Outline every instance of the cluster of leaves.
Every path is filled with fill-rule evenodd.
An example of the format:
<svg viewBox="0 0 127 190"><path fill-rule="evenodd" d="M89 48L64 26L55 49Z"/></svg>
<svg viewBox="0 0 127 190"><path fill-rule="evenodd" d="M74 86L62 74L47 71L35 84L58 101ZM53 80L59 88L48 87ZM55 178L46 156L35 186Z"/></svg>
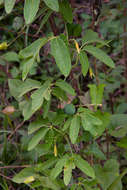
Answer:
<svg viewBox="0 0 127 190"><path fill-rule="evenodd" d="M123 87L126 79L122 76L125 69L120 60L122 60L120 53L122 46L116 47L118 42L122 44L123 40L122 38L115 39L117 34L125 36L126 34L119 26L124 10L124 6L119 1L119 7L116 6L117 0L102 6L102 13L97 24L89 12L90 6L96 6L88 2L81 1L79 8L75 1L61 0L25 0L24 2L13 0L0 0L0 7L2 14L0 21L3 29L0 46L0 85L1 96L0 113L2 127L0 131L0 142L2 147L0 153L0 168L3 172L0 172L0 186L4 189L33 189L74 190L123 190L124 177L127 172L125 161L127 157L126 154L127 143L126 132L126 120L127 122L126 106ZM94 30L98 24L101 37ZM110 19L105 18L106 12L112 15ZM119 32L113 31L113 27L119 27ZM87 7L86 13L84 13L84 7ZM78 15L81 21L76 20ZM123 28L125 28L125 23L123 20ZM118 12L119 18L115 18ZM94 26L91 30L91 22ZM18 168L24 168L20 172ZM100 20L104 18L104 23ZM6 25L4 21L8 21Z"/></svg>

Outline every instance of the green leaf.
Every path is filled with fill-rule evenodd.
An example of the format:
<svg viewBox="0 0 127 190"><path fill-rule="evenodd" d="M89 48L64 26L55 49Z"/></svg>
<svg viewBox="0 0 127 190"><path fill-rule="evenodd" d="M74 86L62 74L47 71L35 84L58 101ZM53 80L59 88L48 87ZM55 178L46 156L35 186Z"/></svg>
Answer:
<svg viewBox="0 0 127 190"><path fill-rule="evenodd" d="M57 113L53 120L52 121L53 125L57 126L63 124L64 121L67 116L66 114L62 113Z"/></svg>
<svg viewBox="0 0 127 190"><path fill-rule="evenodd" d="M72 169L76 168L75 167L74 163L72 161L68 161L64 167L64 182L66 186L68 185L71 179L72 175Z"/></svg>
<svg viewBox="0 0 127 190"><path fill-rule="evenodd" d="M55 165L58 159L54 157L52 157L47 160L43 162L36 165L35 167L35 171L40 172L42 172L54 166L54 163Z"/></svg>
<svg viewBox="0 0 127 190"><path fill-rule="evenodd" d="M80 117L76 115L76 117L75 115L71 121L70 129L69 134L72 144L75 144L79 133L80 125Z"/></svg>
<svg viewBox="0 0 127 190"><path fill-rule="evenodd" d="M66 92L71 95L74 96L76 95L75 91L71 86L71 85L66 82L62 80L57 80L59 81L56 81L55 85L59 87Z"/></svg>
<svg viewBox="0 0 127 190"><path fill-rule="evenodd" d="M96 118L93 114L89 113L87 112L88 111L84 112L80 114L81 118L82 125L84 129L85 130L90 132L93 136L97 136L98 135L95 125L102 125L102 121L97 117Z"/></svg>
<svg viewBox="0 0 127 190"><path fill-rule="evenodd" d="M47 80L42 86L42 87L37 90L31 95L32 101L32 109L34 112L38 110L42 105L45 97L46 98L47 98L47 94L51 83L51 80Z"/></svg>
<svg viewBox="0 0 127 190"><path fill-rule="evenodd" d="M35 0L37 1L33 0L25 0L24 11L24 16L26 24L31 24L35 17L37 13L39 8L40 0Z"/></svg>
<svg viewBox="0 0 127 190"><path fill-rule="evenodd" d="M109 159L111 160L107 160L105 163L103 168L98 164L94 165L95 172L96 176L96 178L98 182L101 186L103 190L107 190L114 181L115 180L118 178L119 174L119 163L114 159ZM120 179L118 182L115 190L122 190L122 185Z"/></svg>
<svg viewBox="0 0 127 190"><path fill-rule="evenodd" d="M82 49L85 51L86 51L94 56L102 62L108 66L112 68L116 67L115 66L115 65L113 61L105 52L98 48L90 45L86 46Z"/></svg>
<svg viewBox="0 0 127 190"><path fill-rule="evenodd" d="M15 4L16 0L4 0L5 6L5 10L7 14L11 13L12 10Z"/></svg>
<svg viewBox="0 0 127 190"><path fill-rule="evenodd" d="M82 159L80 155L75 154L74 157L74 162L77 167L84 173L90 177L95 178L95 174L93 169L89 164L88 162L83 159Z"/></svg>
<svg viewBox="0 0 127 190"><path fill-rule="evenodd" d="M31 176L36 177L36 172L35 174L34 168L30 167L32 168L25 168L22 170L17 174L13 177L12 181L19 184L24 182L26 179L27 178Z"/></svg>
<svg viewBox="0 0 127 190"><path fill-rule="evenodd" d="M43 108L43 118L46 118L48 114L50 107L51 103L51 99L48 101L44 101Z"/></svg>
<svg viewBox="0 0 127 190"><path fill-rule="evenodd" d="M123 137L120 141L116 143L118 147L127 149L127 137Z"/></svg>
<svg viewBox="0 0 127 190"><path fill-rule="evenodd" d="M22 83L22 85L18 88L20 92L19 97L21 97L28 92L34 89L39 88L41 87L41 83L39 81L30 79L26 79L26 81Z"/></svg>
<svg viewBox="0 0 127 190"><path fill-rule="evenodd" d="M97 159L106 160L106 156L104 154L100 149L97 143L95 141L94 143L90 145L88 151L89 155L92 155L93 154ZM87 150L86 151L87 153ZM85 152L85 151L84 150L84 152Z"/></svg>
<svg viewBox="0 0 127 190"><path fill-rule="evenodd" d="M41 140L43 140L45 136L49 129L50 128L42 128L38 130L34 136L33 136L28 145L28 151L32 150L40 141Z"/></svg>
<svg viewBox="0 0 127 190"><path fill-rule="evenodd" d="M20 92L18 89L23 83L21 80L17 79L9 79L8 82L10 93L17 101L19 100L19 96Z"/></svg>
<svg viewBox="0 0 127 190"><path fill-rule="evenodd" d="M71 70L71 60L69 51L66 45L63 40L58 37L51 40L51 53L54 57L57 65L63 75L66 77L68 76Z"/></svg>
<svg viewBox="0 0 127 190"><path fill-rule="evenodd" d="M60 190L61 189L59 184L55 181L51 180L50 177L46 177L41 175L42 176L38 176L38 180L41 182L41 185L39 186L44 187L43 190L51 189L52 190Z"/></svg>
<svg viewBox="0 0 127 190"><path fill-rule="evenodd" d="M9 52L8 52L2 55L3 58L9 62L20 62L18 55L16 52L11 51Z"/></svg>
<svg viewBox="0 0 127 190"><path fill-rule="evenodd" d="M34 110L32 110L32 103L31 99L27 100L29 101L25 100L19 103L20 110L21 110L24 117L24 121L28 120L34 113Z"/></svg>
<svg viewBox="0 0 127 190"><path fill-rule="evenodd" d="M43 0L48 7L53 10L57 12L59 11L59 5L58 0Z"/></svg>
<svg viewBox="0 0 127 190"><path fill-rule="evenodd" d="M64 157L58 160L56 166L55 164L55 168L53 168L53 170L51 172L51 178L54 179L62 172L62 170L68 159L68 156L65 155Z"/></svg>
<svg viewBox="0 0 127 190"><path fill-rule="evenodd" d="M22 62L22 80L24 81L26 78L30 70L35 62L34 57L26 59Z"/></svg>
<svg viewBox="0 0 127 190"><path fill-rule="evenodd" d="M102 124L100 125L94 125L94 128L96 128L96 131L98 135L97 134L97 138L102 135L105 130L109 125L110 121L110 115L111 117L110 113L106 112L101 112L99 109L98 111L94 113L94 116L98 118L102 121Z"/></svg>
<svg viewBox="0 0 127 190"><path fill-rule="evenodd" d="M67 94L66 96L65 90L64 92L61 88L57 87L54 87L52 90L52 94L61 100L67 101L68 99Z"/></svg>
<svg viewBox="0 0 127 190"><path fill-rule="evenodd" d="M48 121L43 119L39 119L31 123L30 124L28 127L28 134L31 134L36 131L42 127L47 126L48 125Z"/></svg>
<svg viewBox="0 0 127 190"><path fill-rule="evenodd" d="M66 131L69 127L71 123L72 117L69 117L64 123L64 125L62 129L62 131Z"/></svg>
<svg viewBox="0 0 127 190"><path fill-rule="evenodd" d="M89 30L86 30L85 35L82 39L82 44L83 46L87 44L93 43L97 43L95 42L100 43L103 45L109 46L108 45L108 43L107 43L98 37L98 33L91 30L92 29L87 29Z"/></svg>
<svg viewBox="0 0 127 190"><path fill-rule="evenodd" d="M121 181L122 177L127 174L127 169L125 169L113 182L108 188L107 190L116 190L116 189Z"/></svg>
<svg viewBox="0 0 127 190"><path fill-rule="evenodd" d="M86 53L82 51L80 51L79 56L79 58L81 66L82 73L84 77L85 77L88 71L89 67L89 63L88 58Z"/></svg>
<svg viewBox="0 0 127 190"><path fill-rule="evenodd" d="M32 43L27 47L23 49L19 52L19 55L21 59L26 59L32 57L36 58L38 55L41 48L47 43L47 39L45 38L40 38L38 39Z"/></svg>
<svg viewBox="0 0 127 190"><path fill-rule="evenodd" d="M73 15L71 6L68 0L62 0L64 1L60 2L60 11L63 17L67 22L71 24L73 20Z"/></svg>
<svg viewBox="0 0 127 190"><path fill-rule="evenodd" d="M90 89L91 103L95 105L95 108L101 104L102 104L103 94L105 85L104 84L100 84L97 86L94 84L89 84L88 86Z"/></svg>

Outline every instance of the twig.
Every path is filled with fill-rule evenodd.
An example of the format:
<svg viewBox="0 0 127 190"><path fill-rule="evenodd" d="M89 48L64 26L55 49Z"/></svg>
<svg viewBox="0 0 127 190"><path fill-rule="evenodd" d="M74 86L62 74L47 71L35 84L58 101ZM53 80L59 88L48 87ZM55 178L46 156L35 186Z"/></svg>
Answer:
<svg viewBox="0 0 127 190"><path fill-rule="evenodd" d="M8 180L11 180L11 178L4 175L5 174L0 173L0 177L1 176Z"/></svg>
<svg viewBox="0 0 127 190"><path fill-rule="evenodd" d="M109 158L109 152L110 154L109 150L110 142L109 144L109 139L108 130L106 128L106 139L107 149L106 156L108 160Z"/></svg>
<svg viewBox="0 0 127 190"><path fill-rule="evenodd" d="M20 123L10 135L8 136L8 140L12 139L11 138L16 132L21 126L22 128L22 124L23 125L25 121L24 121Z"/></svg>
<svg viewBox="0 0 127 190"><path fill-rule="evenodd" d="M31 167L31 165L27 165L17 166L13 165L15 166L4 166L0 167L0 169L4 169L15 168L22 168Z"/></svg>

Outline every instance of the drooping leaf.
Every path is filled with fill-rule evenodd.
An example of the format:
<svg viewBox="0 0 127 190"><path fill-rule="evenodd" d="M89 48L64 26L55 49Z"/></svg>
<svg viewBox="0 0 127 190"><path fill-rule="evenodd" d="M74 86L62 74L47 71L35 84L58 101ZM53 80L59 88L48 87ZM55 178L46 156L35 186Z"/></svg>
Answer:
<svg viewBox="0 0 127 190"><path fill-rule="evenodd" d="M108 188L107 190L116 190L116 189L121 181L122 177L127 173L127 169L125 169L113 182Z"/></svg>
<svg viewBox="0 0 127 190"><path fill-rule="evenodd" d="M97 159L106 160L106 157L105 154L100 149L98 145L95 141L93 144L90 145L90 146L88 147L88 150L86 150L87 153L90 155L92 155L93 154ZM85 152L85 151L84 152ZM87 151L88 151L88 152Z"/></svg>
<svg viewBox="0 0 127 190"><path fill-rule="evenodd" d="M72 117L69 117L65 122L63 127L62 130L62 131L66 131L69 127L71 123Z"/></svg>
<svg viewBox="0 0 127 190"><path fill-rule="evenodd" d="M71 24L73 20L73 18L72 9L70 4L68 0L62 0L64 1L60 2L60 11L63 17L67 22Z"/></svg>
<svg viewBox="0 0 127 190"><path fill-rule="evenodd" d="M41 139L42 141L49 129L50 128L42 128L40 129L35 133L37 134L34 134L34 135L30 141L28 145L28 151L32 150L40 141Z"/></svg>
<svg viewBox="0 0 127 190"><path fill-rule="evenodd" d="M75 91L71 86L71 85L66 82L62 80L57 80L59 81L56 81L55 85L59 87L63 90L69 94L72 94L70 95L74 96L76 95Z"/></svg>
<svg viewBox="0 0 127 190"><path fill-rule="evenodd" d="M51 174L51 178L54 179L62 172L62 170L68 159L68 156L65 155L64 157L58 160L55 166L56 167L52 169Z"/></svg>
<svg viewBox="0 0 127 190"><path fill-rule="evenodd" d="M75 144L79 133L80 125L80 117L76 115L76 117L75 115L71 121L70 129L69 134L72 144Z"/></svg>
<svg viewBox="0 0 127 190"><path fill-rule="evenodd" d="M127 149L127 137L123 137L120 141L116 143L118 147Z"/></svg>
<svg viewBox="0 0 127 190"><path fill-rule="evenodd" d="M84 129L84 130L89 131L93 136L97 136L98 134L95 126L98 125L96 126L101 125L102 125L102 121L97 117L96 118L93 114L89 113L86 109L86 111L80 114L81 118L82 125Z"/></svg>
<svg viewBox="0 0 127 190"><path fill-rule="evenodd" d="M4 0L5 8L5 10L7 14L11 13L12 10L15 4L16 0Z"/></svg>
<svg viewBox="0 0 127 190"><path fill-rule="evenodd" d="M40 0L35 0L37 1L33 0L25 0L24 9L24 16L26 24L31 24L35 17L37 13L39 8Z"/></svg>
<svg viewBox="0 0 127 190"><path fill-rule="evenodd" d="M85 77L88 71L89 67L89 63L88 58L86 53L82 51L80 51L79 56L79 58L81 66L82 73L84 77Z"/></svg>
<svg viewBox="0 0 127 190"><path fill-rule="evenodd" d="M48 90L50 86L51 82L51 80L47 80L41 87L42 88L40 88L34 92L31 96L32 100L32 110L34 110L34 112L37 111L42 105L45 97L46 99L48 91Z"/></svg>
<svg viewBox="0 0 127 190"><path fill-rule="evenodd" d="M102 122L102 124L100 125L94 125L94 128L96 128L97 136L98 137L102 135L105 130L109 125L111 116L111 114L107 112L101 112L99 109L98 111L94 113L95 118L97 115L97 119L98 117Z"/></svg>
<svg viewBox="0 0 127 190"><path fill-rule="evenodd" d="M8 82L10 93L16 100L19 100L19 96L20 92L18 89L23 83L21 80L17 79L9 79Z"/></svg>
<svg viewBox="0 0 127 190"><path fill-rule="evenodd" d="M43 108L43 118L45 119L46 118L50 108L51 103L51 99L48 101L44 101Z"/></svg>
<svg viewBox="0 0 127 190"><path fill-rule="evenodd" d="M63 40L58 37L51 40L51 53L54 57L57 65L63 75L66 77L69 75L71 68L71 61L70 54L68 48L64 42Z"/></svg>
<svg viewBox="0 0 127 190"><path fill-rule="evenodd" d="M104 84L100 84L97 86L94 84L89 84L88 86L90 89L91 103L96 106L95 107L96 109L98 105L99 106L101 103L102 105L103 94L105 85Z"/></svg>
<svg viewBox="0 0 127 190"><path fill-rule="evenodd" d="M89 45L88 45L84 47L83 50L91 54L101 61L102 62L108 66L112 68L116 67L115 66L115 65L112 59L102 50L96 47Z"/></svg>
<svg viewBox="0 0 127 190"><path fill-rule="evenodd" d="M13 177L12 181L19 184L21 183L25 183L24 182L27 178L31 176L35 177L36 175L35 170L34 172L34 168L30 167L32 168L25 168L22 170L17 174Z"/></svg>
<svg viewBox="0 0 127 190"><path fill-rule="evenodd" d="M48 7L53 10L57 12L59 11L59 5L58 0L52 0L54 1L50 0L43 0Z"/></svg>
<svg viewBox="0 0 127 190"><path fill-rule="evenodd" d="M52 90L52 94L61 100L67 101L68 99L67 95L66 95L65 91L58 87L54 87Z"/></svg>
<svg viewBox="0 0 127 190"><path fill-rule="evenodd" d="M97 163L94 167L96 176L96 178L98 182L101 186L103 190L107 190L114 181L115 180L119 177L119 163L114 159L110 159L106 161L103 168L98 164ZM118 180L117 187L116 185L115 190L122 190L122 187L121 180Z"/></svg>
<svg viewBox="0 0 127 190"><path fill-rule="evenodd" d="M19 58L17 53L12 51L10 51L2 55L3 58L9 62L20 62Z"/></svg>
<svg viewBox="0 0 127 190"><path fill-rule="evenodd" d="M26 78L30 70L35 62L34 57L30 57L32 58L25 59L22 63L22 80L24 81Z"/></svg>
<svg viewBox="0 0 127 190"><path fill-rule="evenodd" d="M72 175L72 169L76 168L75 167L74 163L72 161L68 161L64 167L64 181L65 185L68 185L71 179Z"/></svg>
<svg viewBox="0 0 127 190"><path fill-rule="evenodd" d="M77 167L84 173L90 177L92 178L96 178L95 177L94 169L90 166L88 162L83 159L82 159L80 155L75 154L74 157L74 162Z"/></svg>
<svg viewBox="0 0 127 190"><path fill-rule="evenodd" d="M94 30L89 29L87 31L86 29L85 35L82 39L82 45L84 45L92 43L96 43L96 42L101 44L104 45L108 46L108 43L107 43L103 40L98 37L98 33L93 31Z"/></svg>
<svg viewBox="0 0 127 190"><path fill-rule="evenodd" d="M19 103L19 107L22 112L23 118L24 116L24 121L28 120L34 113L34 110L32 110L32 102L30 98L29 100L25 100Z"/></svg>
<svg viewBox="0 0 127 190"><path fill-rule="evenodd" d="M19 96L20 97L21 97L28 92L34 89L39 88L41 87L41 83L39 81L30 79L26 79L26 81L22 83L22 84L19 88L20 93Z"/></svg>
<svg viewBox="0 0 127 190"><path fill-rule="evenodd" d="M40 119L37 120L31 123L30 124L28 127L28 134L31 134L36 131L42 127L49 125L48 124L48 120Z"/></svg>
<svg viewBox="0 0 127 190"><path fill-rule="evenodd" d="M56 190L60 190L60 186L57 182L56 180L51 180L51 178L50 177L46 177L41 175L41 177L39 174L38 179L41 183L40 183L42 187L45 187L42 189L47 189Z"/></svg>
<svg viewBox="0 0 127 190"><path fill-rule="evenodd" d="M41 48L42 47L47 43L47 39L45 38L40 38L38 39L32 43L27 47L23 49L19 52L19 55L21 59L26 59L32 57L37 57L38 54Z"/></svg>

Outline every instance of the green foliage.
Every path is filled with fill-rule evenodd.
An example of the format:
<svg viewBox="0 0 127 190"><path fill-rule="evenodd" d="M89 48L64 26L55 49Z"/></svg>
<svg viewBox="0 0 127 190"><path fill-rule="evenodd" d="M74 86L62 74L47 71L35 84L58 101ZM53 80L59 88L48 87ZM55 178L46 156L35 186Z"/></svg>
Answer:
<svg viewBox="0 0 127 190"><path fill-rule="evenodd" d="M93 1L89 4L89 1L47 0L27 0L23 1L9 0L0 0L0 9L1 13L0 20L1 27L0 50L0 119L1 123L0 136L0 188L7 190L11 189L28 190L26 189L42 190L118 190L127 190L127 182L124 176L126 175L127 143L126 131L127 121L126 84L126 70L125 66L126 56L126 34L125 30L126 26L126 22L125 9L126 5L122 0L106 1L102 1L102 6ZM96 18L96 12L100 9L101 14Z"/></svg>
<svg viewBox="0 0 127 190"><path fill-rule="evenodd" d="M71 68L71 61L69 52L68 48L62 39L58 37L59 38L55 38L51 40L51 54L54 56L56 63L62 74L66 77L69 75Z"/></svg>
<svg viewBox="0 0 127 190"><path fill-rule="evenodd" d="M5 10L8 15L12 10L15 4L16 0L5 0Z"/></svg>
<svg viewBox="0 0 127 190"><path fill-rule="evenodd" d="M31 24L35 17L39 8L40 0L37 0L36 2L32 0L25 0L24 9L24 16L26 24Z"/></svg>

